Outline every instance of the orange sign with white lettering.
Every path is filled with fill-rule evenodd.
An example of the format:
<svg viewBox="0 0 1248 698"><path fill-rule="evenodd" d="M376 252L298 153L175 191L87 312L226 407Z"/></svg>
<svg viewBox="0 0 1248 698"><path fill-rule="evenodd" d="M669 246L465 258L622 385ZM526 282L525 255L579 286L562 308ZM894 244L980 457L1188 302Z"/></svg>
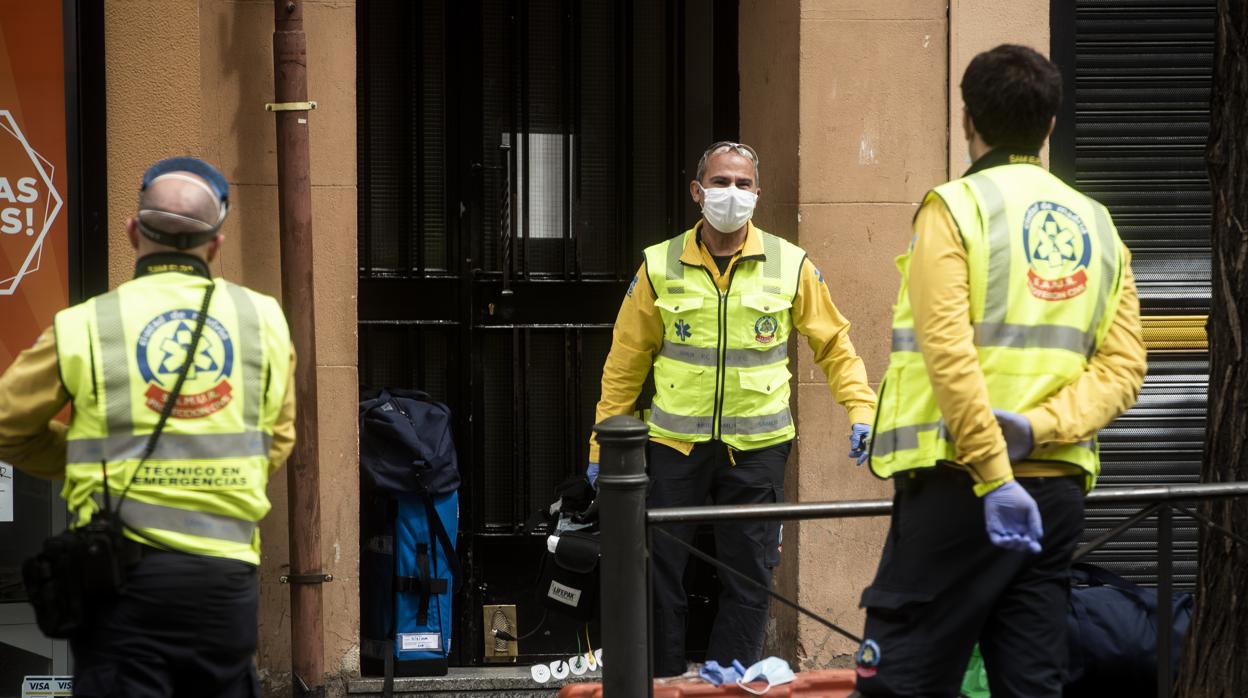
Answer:
<svg viewBox="0 0 1248 698"><path fill-rule="evenodd" d="M19 352L32 343L57 312L68 304L69 241L65 199L67 188L67 128L62 3L21 0L0 0L0 371L7 367Z"/></svg>

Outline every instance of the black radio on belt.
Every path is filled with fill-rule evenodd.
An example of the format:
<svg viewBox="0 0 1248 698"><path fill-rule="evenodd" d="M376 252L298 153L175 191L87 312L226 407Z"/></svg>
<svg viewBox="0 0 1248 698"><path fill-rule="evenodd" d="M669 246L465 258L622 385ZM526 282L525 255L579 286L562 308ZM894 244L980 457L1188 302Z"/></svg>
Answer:
<svg viewBox="0 0 1248 698"><path fill-rule="evenodd" d="M45 540L40 553L24 562L22 570L24 583L40 629L49 638L68 639L87 624L90 608L113 598L122 591L129 556L124 554L130 549L112 517L102 512L96 514L89 523L76 529L68 530Z"/></svg>

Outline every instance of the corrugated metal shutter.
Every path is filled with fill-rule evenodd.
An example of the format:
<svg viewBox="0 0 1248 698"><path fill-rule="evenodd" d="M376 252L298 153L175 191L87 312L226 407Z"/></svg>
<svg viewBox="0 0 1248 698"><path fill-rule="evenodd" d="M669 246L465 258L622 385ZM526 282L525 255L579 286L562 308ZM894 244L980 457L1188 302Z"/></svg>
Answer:
<svg viewBox="0 0 1248 698"><path fill-rule="evenodd" d="M1204 434L1208 368L1201 327L1209 302L1210 244L1210 197L1203 155L1208 129L1216 2L1212 0L1079 0L1052 3L1053 58L1061 65L1067 81L1066 101L1052 145L1054 171L1109 207L1121 235L1131 249L1150 348L1150 372L1138 405L1102 432L1103 487L1198 481ZM1092 559L1138 580L1151 581L1156 575L1156 530L1148 522L1092 555ZM1182 516L1175 516L1175 584L1190 587L1195 578L1196 525ZM1116 524L1129 510L1103 508L1089 511L1086 538L1092 538Z"/></svg>

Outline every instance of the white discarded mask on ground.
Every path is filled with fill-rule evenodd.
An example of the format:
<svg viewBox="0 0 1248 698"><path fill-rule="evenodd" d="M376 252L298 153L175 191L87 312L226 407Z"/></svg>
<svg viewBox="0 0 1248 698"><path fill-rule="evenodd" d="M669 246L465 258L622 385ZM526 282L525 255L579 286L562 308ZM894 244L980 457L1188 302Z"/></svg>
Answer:
<svg viewBox="0 0 1248 698"><path fill-rule="evenodd" d="M770 691L772 687L794 681L795 676L789 665L785 660L773 656L762 660L750 666L745 672L741 679L736 684L749 693L756 695L763 695ZM767 684L766 689L758 690L746 685L751 682L765 680Z"/></svg>

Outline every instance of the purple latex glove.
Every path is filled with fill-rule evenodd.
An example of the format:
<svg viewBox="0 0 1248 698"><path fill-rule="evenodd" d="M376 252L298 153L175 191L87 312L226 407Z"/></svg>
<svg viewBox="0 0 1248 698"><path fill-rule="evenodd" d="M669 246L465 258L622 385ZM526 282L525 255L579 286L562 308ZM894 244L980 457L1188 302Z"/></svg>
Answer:
<svg viewBox="0 0 1248 698"><path fill-rule="evenodd" d="M1007 444L1007 452L1011 465L1020 462L1030 454L1034 447L1034 440L1031 424L1026 417L1018 413L1004 410L994 409L993 413L1001 429Z"/></svg>
<svg viewBox="0 0 1248 698"><path fill-rule="evenodd" d="M586 475L589 482L594 488L596 491L596 482L599 472L600 467L599 463L589 463L587 468Z"/></svg>
<svg viewBox="0 0 1248 698"><path fill-rule="evenodd" d="M868 458L868 445L871 433L871 426L859 423L852 425L850 438L851 449L848 454L849 458L856 459L856 465L860 466L865 463Z"/></svg>
<svg viewBox="0 0 1248 698"><path fill-rule="evenodd" d="M1042 520L1036 504L1029 493L1015 481L1010 481L983 496L986 528L990 541L995 545L1010 550L1037 553L1041 552L1040 540L1043 536Z"/></svg>
<svg viewBox="0 0 1248 698"><path fill-rule="evenodd" d="M717 687L725 684L734 685L746 671L740 662L734 659L729 667L720 666L716 660L709 660L699 669L699 677Z"/></svg>

